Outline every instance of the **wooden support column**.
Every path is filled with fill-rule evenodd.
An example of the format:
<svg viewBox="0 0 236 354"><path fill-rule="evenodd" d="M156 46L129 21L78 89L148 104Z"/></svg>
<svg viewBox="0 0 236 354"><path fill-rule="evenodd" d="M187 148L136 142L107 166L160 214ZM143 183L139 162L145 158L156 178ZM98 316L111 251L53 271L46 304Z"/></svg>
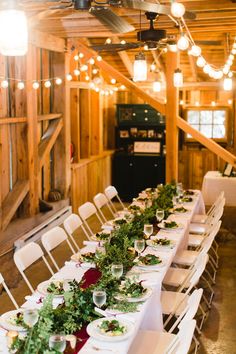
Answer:
<svg viewBox="0 0 236 354"><path fill-rule="evenodd" d="M39 200L39 194L38 171L38 157L37 134L37 121L38 117L37 110L37 91L33 89L32 85L32 81L36 79L36 47L30 44L29 47L26 60L26 76L27 84L26 88L27 96L27 114L28 132L27 136L28 150L28 157L29 179L29 214L32 215L36 214L38 212Z"/></svg>
<svg viewBox="0 0 236 354"><path fill-rule="evenodd" d="M178 129L177 125L178 109L178 98L179 94L178 89L175 88L173 84L173 78L174 72L178 67L178 53L168 52L166 60L166 89L167 93L166 116L166 182L168 183L174 180L178 181Z"/></svg>
<svg viewBox="0 0 236 354"><path fill-rule="evenodd" d="M62 194L63 198L67 198L69 194L69 190L71 181L70 156L70 145L71 141L70 134L70 89L68 81L66 80L64 85L56 86L54 87L53 104L53 112L57 113L61 112L63 116L63 127L61 132L54 146L54 178L55 188L60 190ZM70 54L62 54L52 52L52 77L65 77L70 71Z"/></svg>

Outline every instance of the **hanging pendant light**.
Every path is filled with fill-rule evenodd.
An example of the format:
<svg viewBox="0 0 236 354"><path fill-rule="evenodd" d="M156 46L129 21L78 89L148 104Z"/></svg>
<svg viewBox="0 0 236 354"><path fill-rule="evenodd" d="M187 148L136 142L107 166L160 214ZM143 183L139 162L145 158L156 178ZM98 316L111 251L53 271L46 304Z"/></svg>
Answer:
<svg viewBox="0 0 236 354"><path fill-rule="evenodd" d="M223 86L223 87L225 91L231 91L232 89L232 78L226 77L225 79L224 77Z"/></svg>
<svg viewBox="0 0 236 354"><path fill-rule="evenodd" d="M133 74L134 72L133 81L135 82L142 81L146 81L147 79L147 64L145 56L141 51L139 54L135 55L135 59L133 67Z"/></svg>
<svg viewBox="0 0 236 354"><path fill-rule="evenodd" d="M26 54L28 49L28 34L27 19L25 13L17 8L15 0L11 0L4 3L7 5L3 8L0 8L0 51L2 55L9 56L22 56Z"/></svg>
<svg viewBox="0 0 236 354"><path fill-rule="evenodd" d="M173 82L175 87L178 88L183 86L183 75L181 70L180 69L176 69L174 73Z"/></svg>

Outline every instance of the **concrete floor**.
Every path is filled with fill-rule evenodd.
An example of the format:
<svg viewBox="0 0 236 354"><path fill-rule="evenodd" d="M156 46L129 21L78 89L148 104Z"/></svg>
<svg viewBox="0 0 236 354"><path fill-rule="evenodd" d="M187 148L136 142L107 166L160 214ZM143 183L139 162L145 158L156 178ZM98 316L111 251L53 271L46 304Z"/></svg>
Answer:
<svg viewBox="0 0 236 354"><path fill-rule="evenodd" d="M220 267L217 274L216 283L214 287L215 295L211 309L207 320L204 325L201 339L201 346L199 350L199 354L236 354L236 262L236 218L234 218L235 208L227 208L224 216L223 229L220 235L220 246L219 250L220 258ZM13 254L9 254L5 259L0 259L0 271L9 283L13 286L12 292L19 304L24 303L24 296L30 293L27 287L16 270L11 259ZM43 264L40 262L33 266L28 273L29 277L35 285L49 277L49 273ZM59 261L59 265L62 265L66 259L70 258L70 251L65 244L56 251L55 255ZM4 292L1 297L0 308L0 314L12 308L12 306ZM82 245L83 235L79 233L79 243Z"/></svg>

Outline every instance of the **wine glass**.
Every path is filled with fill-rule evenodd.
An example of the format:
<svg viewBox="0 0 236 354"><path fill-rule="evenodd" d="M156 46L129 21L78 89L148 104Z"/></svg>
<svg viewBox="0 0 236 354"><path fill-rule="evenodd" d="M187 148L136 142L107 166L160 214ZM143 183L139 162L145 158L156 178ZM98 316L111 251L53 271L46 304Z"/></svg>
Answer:
<svg viewBox="0 0 236 354"><path fill-rule="evenodd" d="M33 327L37 322L39 317L38 310L34 309L26 309L25 311L24 309L23 315L23 319L26 325L30 327Z"/></svg>
<svg viewBox="0 0 236 354"><path fill-rule="evenodd" d="M181 197L183 194L183 186L181 182L176 184L178 185L177 186L176 191L178 196Z"/></svg>
<svg viewBox="0 0 236 354"><path fill-rule="evenodd" d="M147 238L148 238L152 235L153 231L153 225L151 224L145 224L144 227L144 233L146 237Z"/></svg>
<svg viewBox="0 0 236 354"><path fill-rule="evenodd" d="M145 243L144 239L140 239L142 240L135 240L134 245L135 250L138 252L138 256L140 256L141 252L145 249Z"/></svg>
<svg viewBox="0 0 236 354"><path fill-rule="evenodd" d="M106 292L102 290L94 290L93 293L93 301L96 306L100 308L106 303Z"/></svg>
<svg viewBox="0 0 236 354"><path fill-rule="evenodd" d="M158 210L157 208L156 213L156 218L158 222L161 222L164 218L165 214L164 216L164 210Z"/></svg>
<svg viewBox="0 0 236 354"><path fill-rule="evenodd" d="M49 342L49 348L52 349L53 349L59 352L64 352L64 351L66 347L66 343L65 336L60 334L55 334L51 336L50 335Z"/></svg>
<svg viewBox="0 0 236 354"><path fill-rule="evenodd" d="M123 272L123 264L112 264L111 269L111 270L113 277L114 277L118 279L122 276Z"/></svg>
<svg viewBox="0 0 236 354"><path fill-rule="evenodd" d="M98 257L99 259L99 257L104 255L106 252L105 247L101 246L97 246L96 249L95 255L97 259Z"/></svg>

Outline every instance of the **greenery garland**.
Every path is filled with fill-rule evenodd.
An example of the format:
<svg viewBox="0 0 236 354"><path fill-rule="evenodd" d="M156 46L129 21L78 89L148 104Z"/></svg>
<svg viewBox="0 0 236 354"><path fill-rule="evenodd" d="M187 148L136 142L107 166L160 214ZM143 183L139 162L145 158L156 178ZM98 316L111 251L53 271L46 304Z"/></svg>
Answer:
<svg viewBox="0 0 236 354"><path fill-rule="evenodd" d="M117 280L111 276L110 265L115 261L123 264L124 272L123 278L128 270L133 266L136 255L135 251L133 247L135 238L143 238L143 233L144 225L156 222L155 214L157 209L165 210L165 217L169 216L169 209L173 207L172 199L176 192L176 185L173 183L158 187L158 196L156 197L157 189L148 189L149 197L143 200L147 202L151 201L151 206L147 207L142 211L137 207L131 207L134 216L131 222L124 223L112 233L110 240L106 241L104 245L106 252L96 257L96 266L101 272L101 278L96 284L84 289L81 286L81 282L79 283L74 280L70 284L70 291L64 293L64 303L53 310L52 301L53 295L46 296L42 307L39 311L39 317L38 321L32 328L28 328L27 334L25 338L18 338L14 344L13 347L17 354L41 354L58 353L57 351L49 349L49 338L52 333L57 333L72 334L79 330L85 325L99 317L95 311L92 296L92 291L96 288L106 289L107 299L107 306L116 306L117 309L129 311L136 311L137 304L125 302L125 301L115 305L116 301L114 297L118 290L121 279Z"/></svg>

